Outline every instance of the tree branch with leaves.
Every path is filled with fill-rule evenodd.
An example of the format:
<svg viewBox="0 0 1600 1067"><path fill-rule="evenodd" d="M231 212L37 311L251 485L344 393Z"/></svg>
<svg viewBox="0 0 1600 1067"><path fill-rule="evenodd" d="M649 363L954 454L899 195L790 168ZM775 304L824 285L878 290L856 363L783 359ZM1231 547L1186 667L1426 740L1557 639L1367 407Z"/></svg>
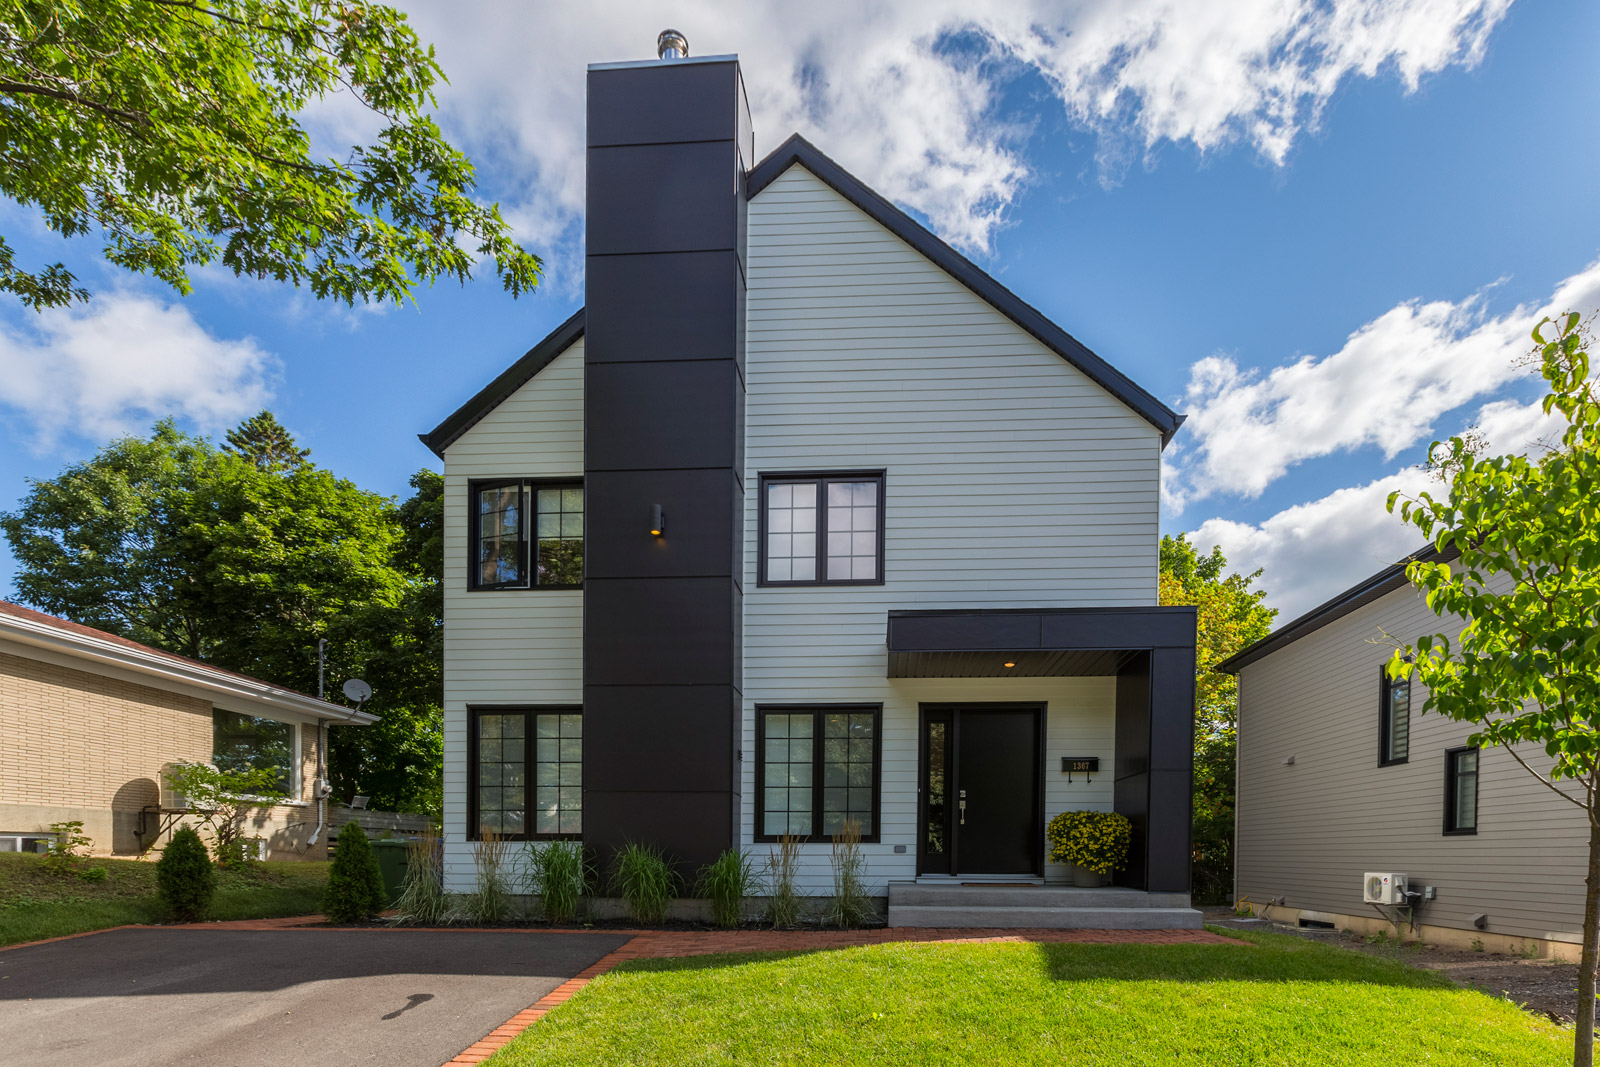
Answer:
<svg viewBox="0 0 1600 1067"><path fill-rule="evenodd" d="M1593 1067L1597 946L1600 935L1600 674L1600 397L1591 378L1586 334L1576 313L1542 321L1533 331L1538 369L1548 387L1542 409L1566 422L1559 443L1538 455L1480 456L1481 444L1465 434L1430 447L1430 462L1446 481L1443 493L1392 494L1387 505L1440 549L1458 551L1456 560L1415 560L1406 573L1436 616L1463 620L1461 630L1428 635L1397 649L1387 668L1395 679L1415 675L1426 688L1425 710L1476 726L1470 744L1503 749L1556 798L1583 811L1590 831L1574 1064Z"/></svg>
<svg viewBox="0 0 1600 1067"><path fill-rule="evenodd" d="M447 142L429 114L444 71L397 10L362 0L0 0L0 193L37 211L47 228L67 238L102 232L106 259L130 270L156 276L186 295L192 268L218 263L239 275L283 280L345 303L406 300L418 285L448 278L466 282L479 260L491 260L505 289L515 296L537 287L541 261L515 241L497 206L474 199L475 171L466 156ZM25 269L0 235L0 286L37 310L87 300L90 294L62 262ZM302 119L309 107L342 97L356 102L379 126L372 143L353 145L343 159L318 155Z"/></svg>

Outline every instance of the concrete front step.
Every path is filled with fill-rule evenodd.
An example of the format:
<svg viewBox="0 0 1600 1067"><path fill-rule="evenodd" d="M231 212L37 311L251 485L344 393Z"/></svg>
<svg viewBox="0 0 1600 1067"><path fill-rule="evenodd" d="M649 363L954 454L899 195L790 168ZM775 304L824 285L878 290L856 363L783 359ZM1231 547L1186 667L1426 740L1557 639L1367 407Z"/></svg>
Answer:
<svg viewBox="0 0 1600 1067"><path fill-rule="evenodd" d="M1130 888L1110 887L1091 889L1054 886L1006 886L891 882L888 886L888 901L891 908L903 906L935 907L1128 908L1188 909L1191 897L1184 893L1150 893Z"/></svg>
<svg viewBox="0 0 1600 1067"><path fill-rule="evenodd" d="M1200 911L1190 908L1127 907L1023 907L891 905L888 910L888 927L930 927L1019 929L1027 928L1124 930L1200 929L1204 926Z"/></svg>

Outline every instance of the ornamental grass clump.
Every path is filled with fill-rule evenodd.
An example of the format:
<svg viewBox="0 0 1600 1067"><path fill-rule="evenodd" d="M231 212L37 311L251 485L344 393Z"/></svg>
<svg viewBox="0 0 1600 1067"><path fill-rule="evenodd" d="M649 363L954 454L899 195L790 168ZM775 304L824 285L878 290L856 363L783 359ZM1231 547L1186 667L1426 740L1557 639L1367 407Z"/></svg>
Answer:
<svg viewBox="0 0 1600 1067"><path fill-rule="evenodd" d="M744 901L758 883L750 858L740 850L730 849L724 851L713 863L701 869L696 894L708 900L714 925L733 928L744 921Z"/></svg>
<svg viewBox="0 0 1600 1067"><path fill-rule="evenodd" d="M631 843L617 851L613 869L612 884L617 890L634 920L645 925L659 924L665 919L668 908L678 891L680 879L658 847Z"/></svg>
<svg viewBox="0 0 1600 1067"><path fill-rule="evenodd" d="M778 847L770 851L767 863L769 920L774 929L789 929L799 925L804 915L804 902L796 886L800 840L796 835L784 834L779 838Z"/></svg>
<svg viewBox="0 0 1600 1067"><path fill-rule="evenodd" d="M189 827L182 827L174 833L157 864L156 875L158 890L163 901L179 921L196 921L204 916L215 893L217 876L206 846L196 831Z"/></svg>
<svg viewBox="0 0 1600 1067"><path fill-rule="evenodd" d="M353 821L340 829L329 874L328 886L323 899L323 912L332 921L338 923L364 922L383 910L387 903L387 893L378 863L364 830Z"/></svg>
<svg viewBox="0 0 1600 1067"><path fill-rule="evenodd" d="M1051 846L1050 857L1055 862L1074 864L1079 867L1103 875L1125 868L1131 837L1131 822L1123 815L1112 812L1082 811L1067 811L1057 815L1048 823L1047 834Z"/></svg>
<svg viewBox="0 0 1600 1067"><path fill-rule="evenodd" d="M838 834L833 835L831 859L834 893L828 916L829 923L845 928L861 927L874 917L874 908L863 881L864 859L861 849L861 825L855 818L847 818Z"/></svg>
<svg viewBox="0 0 1600 1067"><path fill-rule="evenodd" d="M477 923L498 923L514 918L515 902L512 890L511 854L507 840L486 826L474 846L474 861L477 887L463 898L462 903L466 917Z"/></svg>
<svg viewBox="0 0 1600 1067"><path fill-rule="evenodd" d="M439 925L449 922L451 915L451 906L443 884L444 869L442 839L432 825L408 843L405 869L400 894L396 904L398 913L392 921L400 925Z"/></svg>
<svg viewBox="0 0 1600 1067"><path fill-rule="evenodd" d="M540 845L529 844L527 871L529 892L540 899L544 918L553 923L569 923L575 919L583 905L584 898L595 881L595 872L580 841L551 841Z"/></svg>

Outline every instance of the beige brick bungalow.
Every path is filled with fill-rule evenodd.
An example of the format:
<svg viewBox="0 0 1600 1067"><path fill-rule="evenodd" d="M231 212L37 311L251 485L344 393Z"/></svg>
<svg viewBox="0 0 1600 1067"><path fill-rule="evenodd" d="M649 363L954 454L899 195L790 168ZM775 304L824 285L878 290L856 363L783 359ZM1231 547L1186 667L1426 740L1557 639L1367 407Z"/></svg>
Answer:
<svg viewBox="0 0 1600 1067"><path fill-rule="evenodd" d="M53 823L80 820L96 854L136 855L157 844L163 824L182 820L163 816L162 766L175 762L217 762L284 767L283 786L291 800L259 810L246 835L266 840L269 859L325 858L329 812L319 783L325 774L327 726L371 724L376 717L0 600L0 772L0 851L26 847Z"/></svg>

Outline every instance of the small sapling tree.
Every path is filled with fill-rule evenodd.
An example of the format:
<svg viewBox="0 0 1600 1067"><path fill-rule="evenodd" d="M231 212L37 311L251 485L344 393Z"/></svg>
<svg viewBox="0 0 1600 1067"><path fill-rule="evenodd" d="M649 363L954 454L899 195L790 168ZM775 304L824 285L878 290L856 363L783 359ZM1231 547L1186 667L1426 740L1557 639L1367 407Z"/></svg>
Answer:
<svg viewBox="0 0 1600 1067"><path fill-rule="evenodd" d="M224 770L207 764L192 763L179 765L163 774L169 786L184 797L193 816L210 829L212 836L212 851L218 863L224 866L240 866L246 862L243 837L246 823L251 814L286 797L277 768L251 768Z"/></svg>
<svg viewBox="0 0 1600 1067"><path fill-rule="evenodd" d="M1566 422L1559 443L1537 455L1479 456L1477 443L1467 434L1433 446L1429 457L1448 485L1445 494L1392 495L1387 504L1440 548L1460 551L1458 561L1413 560L1406 573L1436 615L1465 620L1458 637L1436 633L1397 649L1387 668L1394 678L1415 674L1428 690L1424 709L1476 725L1470 744L1499 747L1548 789L1552 802L1581 809L1590 831L1574 1058L1577 1067L1593 1067L1597 939L1600 930L1600 691L1600 397L1592 380L1585 334L1575 313L1556 321L1545 319L1533 332L1540 372L1549 388L1542 407Z"/></svg>

